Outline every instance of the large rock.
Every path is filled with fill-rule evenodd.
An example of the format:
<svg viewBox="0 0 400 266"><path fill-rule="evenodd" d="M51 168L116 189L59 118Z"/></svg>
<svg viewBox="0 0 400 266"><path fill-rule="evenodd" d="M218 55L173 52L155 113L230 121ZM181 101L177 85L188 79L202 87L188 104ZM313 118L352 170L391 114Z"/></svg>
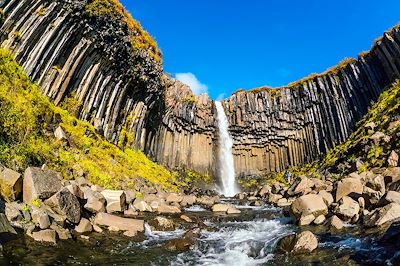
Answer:
<svg viewBox="0 0 400 266"><path fill-rule="evenodd" d="M368 215L364 217L364 225L369 227L380 226L388 223L400 221L400 205L396 203L391 203L381 208L376 209Z"/></svg>
<svg viewBox="0 0 400 266"><path fill-rule="evenodd" d="M95 218L94 220L94 224L101 226L113 227L116 228L121 231L142 232L144 231L144 221L142 220L132 219L128 218L124 218L109 214L105 213L98 213Z"/></svg>
<svg viewBox="0 0 400 266"><path fill-rule="evenodd" d="M371 175L366 181L365 185L370 188L381 193L383 195L385 192L385 184L384 177L381 175Z"/></svg>
<svg viewBox="0 0 400 266"><path fill-rule="evenodd" d="M329 219L330 230L334 233L339 231L343 229L344 225L343 221L335 215Z"/></svg>
<svg viewBox="0 0 400 266"><path fill-rule="evenodd" d="M17 172L7 168L2 168L0 165L0 193L3 198L4 199L9 202L15 201L21 197L22 193L23 181L21 175Z"/></svg>
<svg viewBox="0 0 400 266"><path fill-rule="evenodd" d="M390 203L395 203L400 204L400 192L394 191L388 191L385 196L381 199L380 205L383 206L384 206Z"/></svg>
<svg viewBox="0 0 400 266"><path fill-rule="evenodd" d="M17 236L17 232L15 230L10 224L10 223L7 219L6 215L2 213L0 213L0 243L4 243L4 242L12 239L16 237Z"/></svg>
<svg viewBox="0 0 400 266"><path fill-rule="evenodd" d="M312 232L308 231L304 231L296 235L296 234L289 235L284 237L278 241L277 248L277 252L280 253L290 253L288 252L295 254L307 254L318 248L318 241L314 234Z"/></svg>
<svg viewBox="0 0 400 266"><path fill-rule="evenodd" d="M44 230L50 227L50 220L48 214L43 210L39 208L33 208L31 212L32 222L33 222L38 225L39 225L40 229Z"/></svg>
<svg viewBox="0 0 400 266"><path fill-rule="evenodd" d="M85 233L92 232L93 228L89 220L85 218L82 218L78 225L75 227L75 231L82 234L83 233Z"/></svg>
<svg viewBox="0 0 400 266"><path fill-rule="evenodd" d="M341 204L335 209L335 214L340 217L340 218L346 222L348 222L357 217L358 213L359 215L360 208L359 204L351 198L347 196L343 196L339 203Z"/></svg>
<svg viewBox="0 0 400 266"><path fill-rule="evenodd" d="M383 195L383 193L379 191L377 191L369 187L366 187L365 185L363 192L363 198L365 199L366 203L370 205L374 205L378 203Z"/></svg>
<svg viewBox="0 0 400 266"><path fill-rule="evenodd" d="M59 177L57 173L53 171L49 170L43 170L40 168L32 167L28 167L24 173L23 186L23 201L31 205L33 199L39 199L44 200L51 197L61 189L62 185Z"/></svg>
<svg viewBox="0 0 400 266"><path fill-rule="evenodd" d="M45 229L47 230L43 230L36 232L32 232L31 236L35 241L53 243L51 244L56 244L56 231L51 229Z"/></svg>
<svg viewBox="0 0 400 266"><path fill-rule="evenodd" d="M61 190L45 201L45 204L49 206L56 212L61 215L65 215L68 221L72 223L79 223L81 215L81 209L80 204L76 196L75 196L66 188L61 189Z"/></svg>
<svg viewBox="0 0 400 266"><path fill-rule="evenodd" d="M292 186L288 191L288 193L291 197L292 196L300 194L306 194L310 192L312 187L314 186L314 182L310 179L304 176L300 178L300 180L293 185Z"/></svg>
<svg viewBox="0 0 400 266"><path fill-rule="evenodd" d="M175 229L175 223L170 219L168 219L164 217L156 217L148 222L148 223L153 231L174 231Z"/></svg>
<svg viewBox="0 0 400 266"><path fill-rule="evenodd" d="M93 213L105 212L105 204L106 200L102 194L101 193L92 191L91 189L87 187L84 192L85 192L85 196L84 196L87 201L85 205L84 206L85 209Z"/></svg>
<svg viewBox="0 0 400 266"><path fill-rule="evenodd" d="M151 206L149 206L147 202L143 200L137 199L136 199L133 204L133 207L138 211L143 212L147 211L145 212L151 212L153 211Z"/></svg>
<svg viewBox="0 0 400 266"><path fill-rule="evenodd" d="M182 238L174 239L170 241L169 241L163 246L168 250L181 252L188 251L193 244L195 243L196 239L200 237L201 232L200 228L196 228L191 230L190 230L185 233Z"/></svg>
<svg viewBox="0 0 400 266"><path fill-rule="evenodd" d="M297 218L295 219L299 219L303 216L306 216L310 214L314 214L314 217L318 217L320 215L325 215L328 213L328 209L323 199L320 195L312 194L307 194L309 195L304 195L298 198L293 202L291 206L291 210L292 214Z"/></svg>
<svg viewBox="0 0 400 266"><path fill-rule="evenodd" d="M184 195L181 202L180 203L181 206L183 207L190 206L196 203L196 196L192 195Z"/></svg>
<svg viewBox="0 0 400 266"><path fill-rule="evenodd" d="M328 207L334 202L334 200L332 194L324 190L322 190L318 192L318 196L319 194L323 199L323 200Z"/></svg>
<svg viewBox="0 0 400 266"><path fill-rule="evenodd" d="M158 208L157 211L158 213L165 214L172 214L181 213L181 211L178 207L174 206L170 206L165 204L161 204Z"/></svg>
<svg viewBox="0 0 400 266"><path fill-rule="evenodd" d="M171 194L167 195L166 200L167 203L179 203L183 200L183 196L179 195L175 193L169 193Z"/></svg>
<svg viewBox="0 0 400 266"><path fill-rule="evenodd" d="M105 197L107 204L106 209L108 213L119 212L123 212L125 209L126 197L124 191L120 190L104 190L100 193Z"/></svg>
<svg viewBox="0 0 400 266"><path fill-rule="evenodd" d="M352 196L356 196L357 198L362 195L363 191L363 185L360 179L354 178L348 177L350 178L345 178L338 182L336 193L336 202L337 202L344 196L348 196L349 194L352 198Z"/></svg>

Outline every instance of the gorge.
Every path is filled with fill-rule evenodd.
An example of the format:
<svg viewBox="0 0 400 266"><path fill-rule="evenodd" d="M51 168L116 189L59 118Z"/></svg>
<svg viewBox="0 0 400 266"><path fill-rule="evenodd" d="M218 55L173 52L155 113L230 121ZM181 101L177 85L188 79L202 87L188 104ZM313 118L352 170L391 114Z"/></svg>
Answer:
<svg viewBox="0 0 400 266"><path fill-rule="evenodd" d="M400 265L400 141L400 25L394 26L375 41L370 51L361 53L357 59L345 59L333 68L279 88L262 87L249 90L239 90L223 100L214 101L206 94L194 95L191 88L164 72L162 53L153 39L117 0L0 0L0 246L0 264L43 265L314 265L322 264L350 265ZM285 169L292 179L284 178Z"/></svg>

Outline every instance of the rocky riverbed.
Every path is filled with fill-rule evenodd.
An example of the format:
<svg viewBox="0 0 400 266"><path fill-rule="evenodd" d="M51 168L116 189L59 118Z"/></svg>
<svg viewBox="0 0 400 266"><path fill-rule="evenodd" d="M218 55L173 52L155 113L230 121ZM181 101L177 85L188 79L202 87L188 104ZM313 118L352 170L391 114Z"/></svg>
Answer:
<svg viewBox="0 0 400 266"><path fill-rule="evenodd" d="M256 191L238 194L235 198L224 198L207 191L196 189L190 193L166 192L156 186L147 186L138 191L107 190L99 186L90 184L82 177L69 181L61 180L59 174L45 167L39 168L29 167L23 176L9 169L1 168L2 195L7 201L0 216L3 250L0 262L6 264L66 265L70 264L109 265L298 265L318 263L368 265L381 264L398 265L400 256L399 251L400 227L397 223L400 218L399 167L381 168L359 174L355 172L338 182L331 180L323 180L302 176L289 185L278 183L267 185Z"/></svg>

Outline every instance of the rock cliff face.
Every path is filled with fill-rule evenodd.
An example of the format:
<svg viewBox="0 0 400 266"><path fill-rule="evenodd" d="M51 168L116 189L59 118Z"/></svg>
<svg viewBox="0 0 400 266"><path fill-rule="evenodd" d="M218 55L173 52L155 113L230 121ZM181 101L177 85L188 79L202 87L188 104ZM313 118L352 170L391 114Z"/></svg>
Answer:
<svg viewBox="0 0 400 266"><path fill-rule="evenodd" d="M150 37L138 26L123 16L116 17L102 9L93 11L89 6L96 2L116 3L115 0L90 1L80 0L36 0L8 0L0 3L4 11L0 35L2 47L9 49L31 77L43 87L43 92L57 104L70 103L73 98L77 105L76 116L89 121L109 140L121 146L131 145L143 150L153 159L172 168L191 168L203 173L215 173L217 135L214 103L205 95L195 97L188 87L162 74L162 65L157 48L145 44ZM239 91L222 102L230 123L230 129L234 142L235 167L238 175L280 171L291 165L296 165L312 161L322 155L336 143L342 142L349 136L357 121L366 113L371 101L376 99L383 88L400 76L400 29L397 25L376 42L370 52L361 56L358 60L346 60L337 67L319 75L315 75L285 87L276 89L261 88L250 91Z"/></svg>

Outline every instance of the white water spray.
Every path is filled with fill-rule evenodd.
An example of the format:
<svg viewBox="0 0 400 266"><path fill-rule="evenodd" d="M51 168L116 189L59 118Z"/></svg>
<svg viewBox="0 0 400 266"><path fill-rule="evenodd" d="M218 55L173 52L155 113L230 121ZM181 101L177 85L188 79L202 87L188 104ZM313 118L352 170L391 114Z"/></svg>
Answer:
<svg viewBox="0 0 400 266"><path fill-rule="evenodd" d="M232 151L233 142L229 134L228 129L228 121L226 116L222 105L220 101L215 102L217 112L217 116L219 136L219 148L218 152L219 166L219 172L221 180L222 188L221 193L228 197L233 197L239 191L236 185L235 178L234 161Z"/></svg>

